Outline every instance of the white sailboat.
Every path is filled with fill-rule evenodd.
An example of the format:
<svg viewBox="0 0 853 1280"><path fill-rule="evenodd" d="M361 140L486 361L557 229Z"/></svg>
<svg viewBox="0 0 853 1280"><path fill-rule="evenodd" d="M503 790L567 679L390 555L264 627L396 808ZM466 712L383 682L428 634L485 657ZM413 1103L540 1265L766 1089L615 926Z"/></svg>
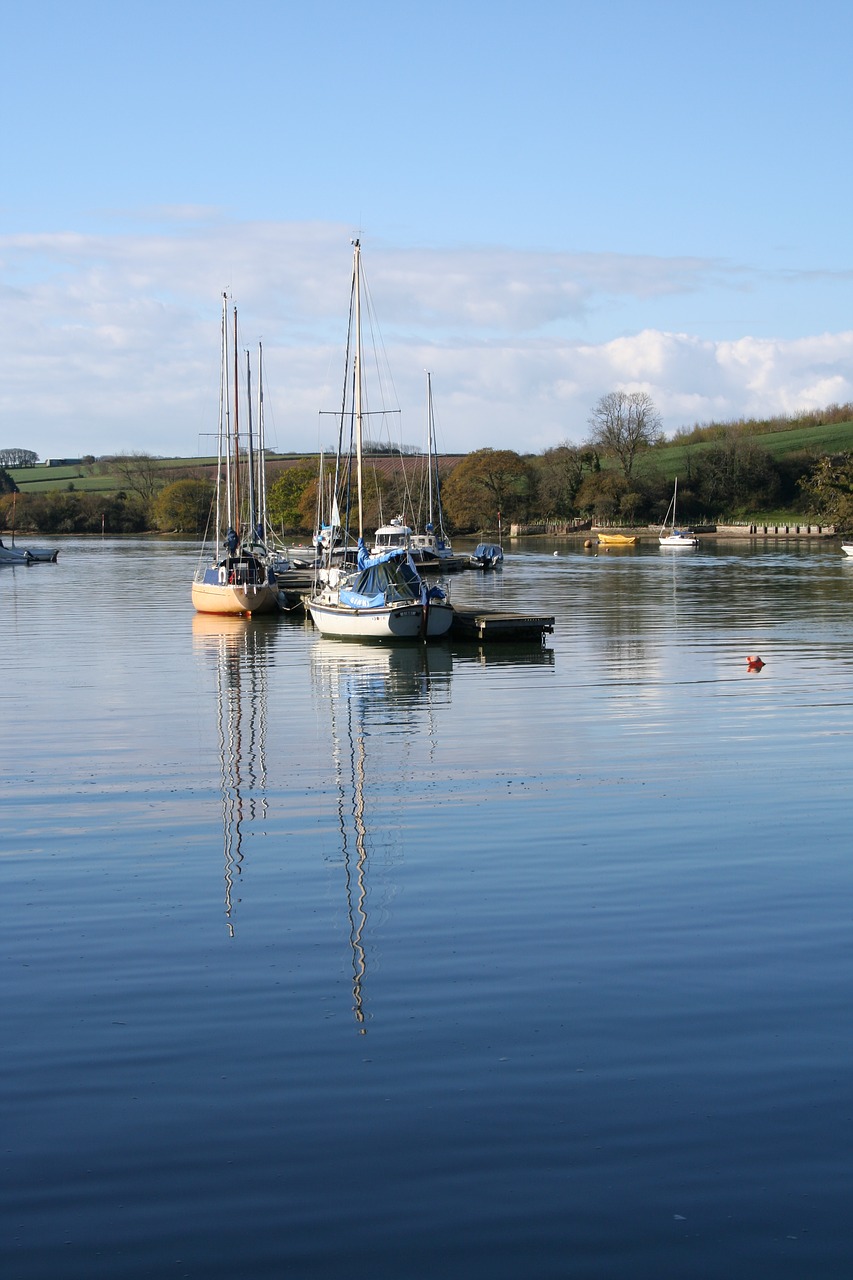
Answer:
<svg viewBox="0 0 853 1280"><path fill-rule="evenodd" d="M441 486L437 458L431 374L427 371L427 463L425 475L426 487L426 519L422 532L416 531L416 521L410 527L402 516L377 529L372 554L380 554L395 547L407 547L420 572L440 573L453 572L467 567L469 558L454 554L450 540L444 527L441 500Z"/></svg>
<svg viewBox="0 0 853 1280"><path fill-rule="evenodd" d="M202 560L192 582L192 603L197 612L228 615L251 615L276 611L280 606L278 583L259 540L256 487L251 447L244 454L240 441L237 387L237 318L234 310L234 382L233 427L229 391L229 362L227 297L223 295L221 346L221 370L218 457L212 548L202 551Z"/></svg>
<svg viewBox="0 0 853 1280"><path fill-rule="evenodd" d="M691 530L680 529L676 528L677 477L676 476L673 496L662 526L659 532L659 543L661 547L674 548L694 548L698 546L698 540ZM667 522L671 515L671 522L667 533Z"/></svg>
<svg viewBox="0 0 853 1280"><path fill-rule="evenodd" d="M315 582L308 605L313 622L324 636L359 640L426 639L445 635L453 622L453 610L444 591L422 580L405 545L371 556L364 539L363 462L362 458L364 402L361 320L362 275L359 240L354 246L347 367L326 552L315 573ZM333 548L350 542L349 519L354 519L358 542L358 564L354 571L334 561ZM350 423L350 442L344 450L344 425ZM354 446L355 479L351 483Z"/></svg>

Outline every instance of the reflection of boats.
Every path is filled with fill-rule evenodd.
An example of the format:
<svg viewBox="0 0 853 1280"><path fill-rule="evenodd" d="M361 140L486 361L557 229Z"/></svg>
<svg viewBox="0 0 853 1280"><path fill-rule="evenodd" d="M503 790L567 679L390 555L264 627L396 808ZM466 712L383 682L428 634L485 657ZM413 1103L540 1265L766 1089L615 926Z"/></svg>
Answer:
<svg viewBox="0 0 853 1280"><path fill-rule="evenodd" d="M223 296L221 339L221 369L218 456L212 548L202 551L202 557L209 557L205 567L199 567L192 582L192 604L201 613L232 615L250 615L277 611L279 607L279 590L274 570L267 561L265 549L258 544L264 530L259 517L257 486L250 425L247 452L242 452L239 428L237 358L237 317L234 311L234 384L233 425L231 410L227 310L227 298Z"/></svg>
<svg viewBox="0 0 853 1280"><path fill-rule="evenodd" d="M486 570L502 567L504 557L502 548L499 544L491 543L479 543L470 557L470 567Z"/></svg>
<svg viewBox="0 0 853 1280"><path fill-rule="evenodd" d="M620 533L607 533L597 532L596 535L599 545L606 547L633 547L636 543L636 536L625 535Z"/></svg>
<svg viewBox="0 0 853 1280"><path fill-rule="evenodd" d="M698 546L698 540L691 530L678 529L675 524L676 516L677 482L676 476L672 499L659 533L659 543L661 547L689 548ZM667 520L671 519L669 533L664 532L667 526Z"/></svg>
<svg viewBox="0 0 853 1280"><path fill-rule="evenodd" d="M540 641L518 644L485 645L465 641L454 643L454 660L461 664L468 663L480 666L498 667L509 666L554 666L555 659L554 650L544 647Z"/></svg>
<svg viewBox="0 0 853 1280"><path fill-rule="evenodd" d="M243 838L253 823L267 817L267 768L266 757L268 648L274 632L267 623L246 618L195 614L193 618L193 640L195 649L215 663L218 751L219 755L224 868L224 898L226 921L230 934L234 934L235 885L243 869Z"/></svg>
<svg viewBox="0 0 853 1280"><path fill-rule="evenodd" d="M366 983L369 967L367 924L378 912L382 881L377 878L402 841L401 812L412 805L423 765L416 752L424 742L434 751L431 713L449 700L452 654L447 646L368 646L320 639L311 652L313 687L328 706L337 800L337 815L345 897L351 974L352 1010L360 1034L367 1033ZM385 860L371 867L371 860L384 851ZM409 745L401 751L401 735ZM386 897L394 892L386 885Z"/></svg>
<svg viewBox="0 0 853 1280"><path fill-rule="evenodd" d="M452 624L453 610L443 590L422 580L406 548L396 548L371 557L364 540L364 518L362 462L364 403L361 309L362 275L359 240L354 243L349 337L347 344L347 366L328 533L328 551L320 568L316 572L316 582L307 605L314 623L324 635L348 639L429 638L445 635ZM349 544L351 512L358 531L358 566L354 573L332 561L331 549L338 543ZM353 484L353 449L356 476ZM350 436L345 444L345 426Z"/></svg>

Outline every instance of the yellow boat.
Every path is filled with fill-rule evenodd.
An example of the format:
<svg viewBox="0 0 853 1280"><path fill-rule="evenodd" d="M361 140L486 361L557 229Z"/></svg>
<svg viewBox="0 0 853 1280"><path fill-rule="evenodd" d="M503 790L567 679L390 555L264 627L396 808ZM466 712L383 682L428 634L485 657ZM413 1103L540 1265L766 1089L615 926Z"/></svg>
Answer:
<svg viewBox="0 0 853 1280"><path fill-rule="evenodd" d="M621 547L634 546L636 542L636 536L625 535L620 533L614 533L610 534L602 533L597 533L597 539L599 544L605 546L616 546Z"/></svg>

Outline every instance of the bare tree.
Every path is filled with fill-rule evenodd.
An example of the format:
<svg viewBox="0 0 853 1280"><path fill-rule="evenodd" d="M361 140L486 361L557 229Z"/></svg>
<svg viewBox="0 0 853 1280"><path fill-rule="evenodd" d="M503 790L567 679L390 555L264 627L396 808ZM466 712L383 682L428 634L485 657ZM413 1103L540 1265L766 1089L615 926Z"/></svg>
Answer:
<svg viewBox="0 0 853 1280"><path fill-rule="evenodd" d="M115 455L112 459L112 471L121 478L125 489L135 495L146 509L151 504L159 489L163 487L163 473L158 467L156 458L148 453L138 451L120 455Z"/></svg>
<svg viewBox="0 0 853 1280"><path fill-rule="evenodd" d="M19 448L5 448L0 450L0 466L7 467L22 468L35 466L38 461L38 454L30 450Z"/></svg>
<svg viewBox="0 0 853 1280"><path fill-rule="evenodd" d="M637 454L664 439L660 417L650 396L644 392L613 391L602 396L595 406L589 419L592 432L589 443L603 453L616 458L626 479L630 477Z"/></svg>

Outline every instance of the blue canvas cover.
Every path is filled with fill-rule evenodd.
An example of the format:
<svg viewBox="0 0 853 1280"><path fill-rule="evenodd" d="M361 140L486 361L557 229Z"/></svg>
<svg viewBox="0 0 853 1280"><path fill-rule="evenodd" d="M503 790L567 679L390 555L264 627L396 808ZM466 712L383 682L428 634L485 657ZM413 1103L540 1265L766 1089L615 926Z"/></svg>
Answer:
<svg viewBox="0 0 853 1280"><path fill-rule="evenodd" d="M361 570L349 587L342 587L339 595L340 603L353 608L377 608L387 603L400 601L409 603L424 602L428 599L444 599L444 593L438 588L428 588L418 573L407 552L397 549L372 558L367 554L363 542L359 543L359 565Z"/></svg>

